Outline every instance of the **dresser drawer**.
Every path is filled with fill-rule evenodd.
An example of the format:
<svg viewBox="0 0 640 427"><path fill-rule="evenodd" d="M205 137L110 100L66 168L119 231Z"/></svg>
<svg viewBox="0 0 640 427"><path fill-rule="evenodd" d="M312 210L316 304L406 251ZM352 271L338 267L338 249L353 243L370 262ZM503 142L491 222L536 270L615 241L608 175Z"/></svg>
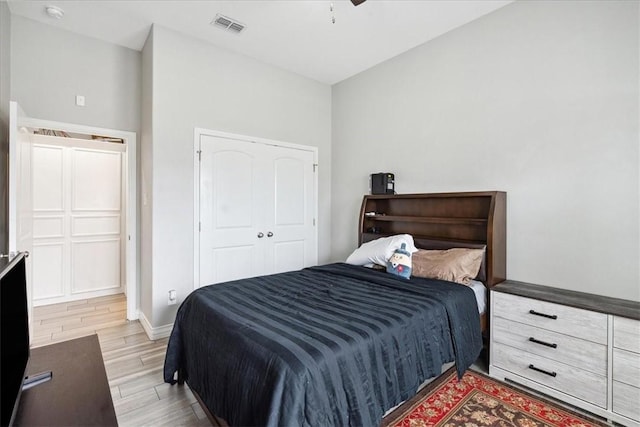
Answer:
<svg viewBox="0 0 640 427"><path fill-rule="evenodd" d="M612 389L613 393L613 412L635 420L640 422L640 405L637 403L640 402L640 388L634 387L617 381L613 381Z"/></svg>
<svg viewBox="0 0 640 427"><path fill-rule="evenodd" d="M493 317L492 331L494 342L498 342L553 360L589 371L603 376L607 376L607 345L596 344L592 342L572 337L499 317Z"/></svg>
<svg viewBox="0 0 640 427"><path fill-rule="evenodd" d="M588 371L567 365L505 345L494 342L492 347L493 365L541 384L606 409L607 397L607 378ZM549 372L549 374L537 371L534 368Z"/></svg>
<svg viewBox="0 0 640 427"><path fill-rule="evenodd" d="M561 305L494 291L491 296L493 300L494 315L529 325L607 345L607 315L599 313Z"/></svg>
<svg viewBox="0 0 640 427"><path fill-rule="evenodd" d="M614 348L613 351L613 380L625 383L632 386L640 388L640 354L620 349Z"/></svg>
<svg viewBox="0 0 640 427"><path fill-rule="evenodd" d="M614 347L638 353L640 353L640 321L616 316L614 319L613 325Z"/></svg>

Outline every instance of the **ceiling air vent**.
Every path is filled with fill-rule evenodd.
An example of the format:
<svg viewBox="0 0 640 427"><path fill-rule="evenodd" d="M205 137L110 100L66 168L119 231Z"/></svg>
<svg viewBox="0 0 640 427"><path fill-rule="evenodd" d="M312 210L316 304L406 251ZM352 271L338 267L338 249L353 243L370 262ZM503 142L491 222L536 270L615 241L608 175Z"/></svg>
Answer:
<svg viewBox="0 0 640 427"><path fill-rule="evenodd" d="M223 15L217 13L215 19L210 23L236 33L240 33L245 27L245 25L233 19Z"/></svg>

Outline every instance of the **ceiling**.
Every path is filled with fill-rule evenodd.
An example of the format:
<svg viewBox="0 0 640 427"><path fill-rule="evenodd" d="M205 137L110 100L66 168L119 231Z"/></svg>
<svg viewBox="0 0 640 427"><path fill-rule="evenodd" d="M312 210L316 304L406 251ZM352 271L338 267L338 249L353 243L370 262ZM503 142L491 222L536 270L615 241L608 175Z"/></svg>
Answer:
<svg viewBox="0 0 640 427"><path fill-rule="evenodd" d="M369 0L355 8L349 0L229 0L225 1L119 0L53 0L45 1L23 0L9 0L8 5L12 13L77 33L141 51L152 23L174 30L327 84L334 84L506 5L514 0ZM241 33L237 34L210 24L218 12L247 26ZM50 18L45 12L46 5L56 5L66 12L61 19Z"/></svg>

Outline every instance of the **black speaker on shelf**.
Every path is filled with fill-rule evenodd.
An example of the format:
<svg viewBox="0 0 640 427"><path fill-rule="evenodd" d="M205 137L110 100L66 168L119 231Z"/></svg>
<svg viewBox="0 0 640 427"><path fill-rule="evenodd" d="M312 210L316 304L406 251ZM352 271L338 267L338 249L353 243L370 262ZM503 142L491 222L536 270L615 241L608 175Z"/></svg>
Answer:
<svg viewBox="0 0 640 427"><path fill-rule="evenodd" d="M395 178L393 173L376 173L370 175L370 186L371 194L395 194L394 182Z"/></svg>

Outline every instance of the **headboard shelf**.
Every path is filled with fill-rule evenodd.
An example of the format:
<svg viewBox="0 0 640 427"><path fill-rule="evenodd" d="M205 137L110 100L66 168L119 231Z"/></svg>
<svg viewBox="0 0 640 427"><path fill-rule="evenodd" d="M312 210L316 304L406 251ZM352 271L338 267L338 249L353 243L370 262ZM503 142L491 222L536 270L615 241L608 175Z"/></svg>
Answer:
<svg viewBox="0 0 640 427"><path fill-rule="evenodd" d="M405 216L392 215L369 215L365 218L377 221L387 221L410 222L419 222L439 224L472 224L485 225L488 219L484 218L458 218L436 217Z"/></svg>
<svg viewBox="0 0 640 427"><path fill-rule="evenodd" d="M359 224L359 244L382 237L397 234L412 234L417 246L426 249L446 249L456 247L486 247L485 263L486 273L485 285L489 287L506 280L506 193L498 191L484 192L430 193L390 195L368 195L364 196L361 208Z"/></svg>
<svg viewBox="0 0 640 427"><path fill-rule="evenodd" d="M398 233L363 233L362 238L363 242L367 242L382 237L387 237ZM420 235L412 234L415 240L428 240L436 242L450 243L452 239L434 237L432 236L424 236ZM477 240L457 239L456 241L466 245L468 245L463 247L484 246L486 243L482 240Z"/></svg>

